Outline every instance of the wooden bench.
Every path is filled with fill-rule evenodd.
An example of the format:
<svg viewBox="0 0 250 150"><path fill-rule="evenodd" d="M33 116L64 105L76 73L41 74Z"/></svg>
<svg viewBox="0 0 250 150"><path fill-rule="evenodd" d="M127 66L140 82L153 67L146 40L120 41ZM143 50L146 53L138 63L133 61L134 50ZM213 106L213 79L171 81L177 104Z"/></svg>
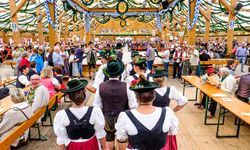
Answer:
<svg viewBox="0 0 250 150"><path fill-rule="evenodd" d="M46 110L47 109L51 109L57 100L57 98L61 98L64 94L60 92L51 98L51 99L48 105L41 108L32 115L28 120L23 123L10 134L2 140L0 142L0 146L1 150L8 150L13 142L18 138L23 135L23 133L34 125L37 121L40 118L45 114Z"/></svg>
<svg viewBox="0 0 250 150"><path fill-rule="evenodd" d="M195 76L184 76L182 77L184 80L183 93L185 93L185 83L186 81L195 86L196 90L196 99L197 97L197 93L198 89L204 93L204 94L208 96L206 98L205 117L204 124L207 125L217 125L216 137L218 138L225 137L239 137L240 125L240 120L244 121L245 123L250 124L250 117L242 115L242 112L249 113L250 113L250 105L246 103L245 103L229 94L220 89L216 87L206 83L202 83L202 81L199 77ZM224 125L224 121L225 115L226 110L227 110L233 114L238 118L239 118L236 124L237 128L236 135L220 135L219 132L219 127L220 125ZM218 122L214 123L207 123L207 119L208 103L209 99L211 99L218 103L220 107L219 115L218 118ZM217 97L213 95L215 94L222 94L226 96L226 97ZM222 123L221 124L220 120L221 114L223 118ZM228 102L224 99L227 98ZM220 111L225 110L222 112Z"/></svg>

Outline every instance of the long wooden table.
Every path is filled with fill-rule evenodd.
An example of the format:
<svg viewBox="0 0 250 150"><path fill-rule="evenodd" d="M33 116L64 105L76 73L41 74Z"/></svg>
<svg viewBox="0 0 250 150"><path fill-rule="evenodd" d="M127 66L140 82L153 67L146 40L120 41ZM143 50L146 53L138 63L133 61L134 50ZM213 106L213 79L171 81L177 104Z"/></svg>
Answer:
<svg viewBox="0 0 250 150"><path fill-rule="evenodd" d="M240 120L244 121L245 123L250 124L250 116L243 115L242 113L250 113L250 105L249 105L234 97L228 93L216 87L206 83L203 83L201 79L199 77L195 76L183 76L182 78L184 79L184 83L187 81L188 82L195 87L203 92L206 96L205 118L204 124L207 125L217 125L216 137L218 138L223 137L239 137L240 125ZM234 115L239 118L236 124L237 128L236 135L219 135L219 129L220 125L224 125L224 122L226 110L230 111ZM218 103L220 107L220 109L217 123L207 123L207 117L208 103L209 99L211 99ZM223 97L217 96L214 95L219 94L225 95ZM184 84L183 89L183 93L185 93L185 84ZM222 123L220 122L221 118L221 114L223 118ZM225 110L222 112L220 111Z"/></svg>
<svg viewBox="0 0 250 150"><path fill-rule="evenodd" d="M8 96L0 100L0 116L2 116L5 112L9 110L11 105L14 104L12 101L10 96ZM29 91L30 87L26 87L22 90L25 91Z"/></svg>
<svg viewBox="0 0 250 150"><path fill-rule="evenodd" d="M14 103L11 101L11 97L9 96L6 97L1 100L0 101L0 116L1 116L7 111L11 108L9 107Z"/></svg>
<svg viewBox="0 0 250 150"><path fill-rule="evenodd" d="M9 77L11 78L2 78L0 82L0 86L7 86L11 84L12 84L13 86L16 81L17 77L13 76Z"/></svg>
<svg viewBox="0 0 250 150"><path fill-rule="evenodd" d="M231 59L210 59L212 60L204 61L200 61L200 65L225 65L229 62L227 61ZM237 65L239 62L237 59L236 61Z"/></svg>

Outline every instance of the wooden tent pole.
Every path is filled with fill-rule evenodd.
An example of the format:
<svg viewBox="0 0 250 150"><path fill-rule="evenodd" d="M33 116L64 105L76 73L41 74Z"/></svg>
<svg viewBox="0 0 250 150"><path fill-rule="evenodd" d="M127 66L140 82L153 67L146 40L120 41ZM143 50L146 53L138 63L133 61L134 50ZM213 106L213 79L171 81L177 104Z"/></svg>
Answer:
<svg viewBox="0 0 250 150"><path fill-rule="evenodd" d="M13 25L16 25L16 31L12 32L13 40L15 45L21 44L20 43L20 38L21 40L20 35L20 34L18 30L18 22L17 13L15 13L11 18L11 23L12 21ZM10 0L9 3L10 7L10 11L13 12L16 10L17 10L16 3L16 1L14 0Z"/></svg>
<svg viewBox="0 0 250 150"><path fill-rule="evenodd" d="M234 33L234 29L235 19L236 19L235 14L231 11L229 11L229 19L228 23L229 21L227 36L227 53L229 56L232 52L233 44ZM237 0L230 0L231 4L232 7L235 8L237 3ZM232 25L233 23L233 27Z"/></svg>
<svg viewBox="0 0 250 150"><path fill-rule="evenodd" d="M65 29L64 34L64 42L67 43L68 43L68 18L66 15L64 18Z"/></svg>
<svg viewBox="0 0 250 150"><path fill-rule="evenodd" d="M48 25L49 31L49 42L51 47L55 46L54 45L58 40L57 34L53 27L52 28L51 24ZM48 3L48 5L49 9L52 22L56 21L55 20L55 14L54 7L55 7L54 3Z"/></svg>
<svg viewBox="0 0 250 150"><path fill-rule="evenodd" d="M42 18L43 18L41 12L41 7L39 7L41 6L37 7L36 11L37 15L37 17L39 17L37 26L38 30L38 36L39 42L41 45L44 41L43 33L43 29ZM38 2L40 6L40 0Z"/></svg>
<svg viewBox="0 0 250 150"><path fill-rule="evenodd" d="M206 12L207 19L206 17L205 28L204 42L207 43L209 40L210 28L210 24L211 12L211 8L212 7L208 6L206 8L207 11Z"/></svg>
<svg viewBox="0 0 250 150"><path fill-rule="evenodd" d="M196 23L192 29L188 31L188 44L191 45L195 45L196 41ZM195 8L196 0L192 0L190 4L189 3L190 7L190 20L192 23L193 17L194 19Z"/></svg>

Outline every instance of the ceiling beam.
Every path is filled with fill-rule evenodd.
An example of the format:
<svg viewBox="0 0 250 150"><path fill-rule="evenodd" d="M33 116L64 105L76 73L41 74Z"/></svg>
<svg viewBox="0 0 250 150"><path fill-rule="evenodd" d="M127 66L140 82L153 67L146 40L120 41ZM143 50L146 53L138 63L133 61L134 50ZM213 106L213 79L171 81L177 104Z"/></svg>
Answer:
<svg viewBox="0 0 250 150"><path fill-rule="evenodd" d="M204 16L206 19L206 20L210 20L210 16L207 15L204 9L200 7L199 10L199 11L203 17Z"/></svg>
<svg viewBox="0 0 250 150"><path fill-rule="evenodd" d="M228 4L226 0L219 0L220 3L225 7L227 11L233 14L235 14L235 9L229 4Z"/></svg>
<svg viewBox="0 0 250 150"><path fill-rule="evenodd" d="M72 0L72 2L76 3L76 4L86 11L88 11L89 8L84 5L83 3L78 0Z"/></svg>
<svg viewBox="0 0 250 150"><path fill-rule="evenodd" d="M188 16L186 11L184 10L181 11L182 13L183 14L187 17Z"/></svg>
<svg viewBox="0 0 250 150"><path fill-rule="evenodd" d="M65 14L65 11L63 9L62 14L61 12L58 18L58 22L60 22L60 21Z"/></svg>
<svg viewBox="0 0 250 150"><path fill-rule="evenodd" d="M11 19L17 12L18 14L19 9L20 11L21 9L25 4L27 1L28 0L23 0L19 3L18 7L17 5L13 11L11 11L11 16L10 14Z"/></svg>

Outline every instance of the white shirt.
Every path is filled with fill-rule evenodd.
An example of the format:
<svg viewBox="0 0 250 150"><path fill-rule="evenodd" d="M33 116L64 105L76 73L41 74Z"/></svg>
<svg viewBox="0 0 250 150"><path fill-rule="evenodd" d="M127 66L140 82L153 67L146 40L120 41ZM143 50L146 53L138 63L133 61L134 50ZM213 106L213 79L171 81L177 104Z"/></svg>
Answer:
<svg viewBox="0 0 250 150"><path fill-rule="evenodd" d="M221 89L226 92L230 93L234 93L236 89L236 81L233 75L229 74L221 83Z"/></svg>
<svg viewBox="0 0 250 150"><path fill-rule="evenodd" d="M55 78L52 79L52 84L56 86L61 84L59 82L56 78Z"/></svg>
<svg viewBox="0 0 250 150"><path fill-rule="evenodd" d="M103 69L107 67L107 64L102 64L98 69L97 73L96 71L95 79L93 85L94 88L98 88L100 84L104 81L104 78Z"/></svg>
<svg viewBox="0 0 250 150"><path fill-rule="evenodd" d="M18 81L22 84L26 86L30 85L30 81L28 80L27 76L23 75L21 75L18 77Z"/></svg>
<svg viewBox="0 0 250 150"><path fill-rule="evenodd" d="M31 108L32 106L32 111L33 113L36 112L36 111L44 106L45 106L49 103L50 97L49 91L48 90L45 86L41 85L38 87L37 87L34 94L35 94L33 102Z"/></svg>
<svg viewBox="0 0 250 150"><path fill-rule="evenodd" d="M136 135L139 133L138 132L135 126L125 112L121 112L115 125L116 130L116 136L118 140L126 140L128 137L128 135ZM143 114L139 112L135 109L131 110L132 114L148 129L151 130L155 126L159 119L162 112L162 108L156 107L155 111L153 113L149 114ZM163 129L163 132L169 132L169 134L174 135L177 133L178 127L178 120L174 113L172 109L168 107L166 107L166 114L162 129Z"/></svg>
<svg viewBox="0 0 250 150"><path fill-rule="evenodd" d="M97 89L98 88L100 84L104 82L105 76L103 72L103 68L104 70L107 66L107 64L102 64L99 68L96 74L94 82L92 86ZM124 81L125 74L125 70L121 75L121 81Z"/></svg>
<svg viewBox="0 0 250 150"><path fill-rule="evenodd" d="M170 86L169 98L172 100L176 101L179 106L185 105L188 101L188 100L184 95L183 97L182 93L177 90L174 86ZM161 96L162 96L166 93L167 89L167 87L163 87L155 89L156 92Z"/></svg>
<svg viewBox="0 0 250 150"><path fill-rule="evenodd" d="M169 57L170 51L169 50L165 50L163 53L164 58L163 61L165 62L169 62Z"/></svg>
<svg viewBox="0 0 250 150"><path fill-rule="evenodd" d="M129 84L127 84L126 89L128 101L128 105L130 109L136 108L138 104L137 103L137 102L134 92L129 89ZM93 106L103 108L102 100L100 96L99 89L99 87L98 87L96 92L95 94L94 103L93 101ZM110 78L110 80L118 80L118 78Z"/></svg>
<svg viewBox="0 0 250 150"><path fill-rule="evenodd" d="M190 58L190 62L191 66L198 66L199 62L199 54L198 50L194 50Z"/></svg>
<svg viewBox="0 0 250 150"><path fill-rule="evenodd" d="M70 124L70 121L65 111L66 110L60 110L60 111L56 113L54 120L54 131L57 137L57 144L59 145L63 145L63 143L66 147L72 140L69 139L67 134L66 127L67 126ZM106 135L106 133L104 129L105 121L104 122L104 117L100 108L96 107L94 107L92 113L90 117L89 123L94 125L95 133L95 134L98 140L99 139L104 138ZM88 109L88 107L86 106L84 106L80 108L69 108L71 112L75 115L76 118L81 119L86 113ZM73 140L76 142L83 142L89 140L87 139L81 139L77 140Z"/></svg>

